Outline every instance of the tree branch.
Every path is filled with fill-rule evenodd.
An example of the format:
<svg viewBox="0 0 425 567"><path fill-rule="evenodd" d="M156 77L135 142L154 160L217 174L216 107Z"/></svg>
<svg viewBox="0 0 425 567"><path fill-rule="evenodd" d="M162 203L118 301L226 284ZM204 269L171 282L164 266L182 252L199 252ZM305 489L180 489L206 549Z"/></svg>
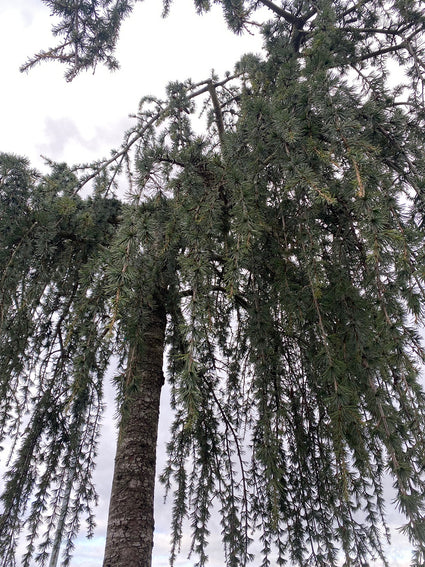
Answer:
<svg viewBox="0 0 425 567"><path fill-rule="evenodd" d="M400 42L402 43L398 44L369 53L366 54L362 56L356 57L356 61L363 61L389 53L399 51L399 50L407 48L407 46L406 42Z"/></svg>
<svg viewBox="0 0 425 567"><path fill-rule="evenodd" d="M221 147L223 146L224 132L225 132L224 125L223 117L219 101L217 95L215 86L212 81L209 81L208 88L213 106L216 122L218 133L219 138Z"/></svg>
<svg viewBox="0 0 425 567"><path fill-rule="evenodd" d="M156 122L166 117L170 107L168 106L159 110L139 129L134 129L134 135L123 145L121 150L117 152L109 159L102 162L94 169L93 173L83 178L77 187L76 192L98 175L103 172L112 164L122 159L130 150ZM187 98L190 100L199 96L207 92L211 92L211 87L214 91L218 87L222 86L243 74L243 71L229 76L218 82L214 82L210 79L197 84L192 87L193 88L203 85L203 87L189 94ZM221 142L221 135L224 131L224 124L218 125L219 135ZM221 110L218 103L218 109L221 115ZM219 102L216 95L215 95L217 103ZM212 100L215 112L214 100Z"/></svg>
<svg viewBox="0 0 425 567"><path fill-rule="evenodd" d="M260 0L261 3L272 11L279 16L285 19L289 23L293 25L298 29L301 29L306 22L317 12L317 8L313 8L307 12L304 16L298 17L277 5L270 0Z"/></svg>
<svg viewBox="0 0 425 567"><path fill-rule="evenodd" d="M259 0L262 4L271 10L276 14L283 18L289 23L295 25L299 24L299 19L291 13L276 5L270 0Z"/></svg>

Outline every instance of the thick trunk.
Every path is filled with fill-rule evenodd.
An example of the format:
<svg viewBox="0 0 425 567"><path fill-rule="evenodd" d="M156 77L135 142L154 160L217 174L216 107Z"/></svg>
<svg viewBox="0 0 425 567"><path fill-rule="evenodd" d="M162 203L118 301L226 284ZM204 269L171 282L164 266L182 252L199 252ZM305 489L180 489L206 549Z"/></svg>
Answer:
<svg viewBox="0 0 425 567"><path fill-rule="evenodd" d="M163 361L165 325L166 321L165 312L160 308L156 308L144 333L139 346L132 345L129 355L127 381L138 385L133 391L120 427L109 512L106 545L103 567L150 567L152 560L154 521L153 513L156 466L156 451L160 397L163 380L162 365Z"/></svg>

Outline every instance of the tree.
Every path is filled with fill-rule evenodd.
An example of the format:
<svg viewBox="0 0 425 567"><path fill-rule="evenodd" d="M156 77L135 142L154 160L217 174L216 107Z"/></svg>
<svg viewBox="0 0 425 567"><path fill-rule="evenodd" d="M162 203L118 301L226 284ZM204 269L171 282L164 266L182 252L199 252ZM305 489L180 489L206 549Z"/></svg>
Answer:
<svg viewBox="0 0 425 567"><path fill-rule="evenodd" d="M74 172L55 164L51 175L41 179L20 159L3 155L1 165L2 304L1 319L2 432L16 438L16 457L9 467L0 532L3 565L13 565L17 535L26 526L29 535L25 566L35 554L44 565L55 542L65 538L65 565L68 561L81 515L96 497L91 483L103 374L113 352L119 354L122 372L116 379L121 420L104 566L151 565L156 431L165 344L169 343L168 371L175 414L167 467L161 478L173 495L171 562L178 553L185 517L191 521L193 554L205 565L212 500L220 510L227 566L247 565L252 537L262 543L262 564L337 565L340 551L347 565L366 566L373 555L386 562L382 540L389 536L385 521L383 481L386 472L393 478L398 507L406 517L405 531L415 548L412 565L425 564L424 505L424 393L418 378L425 359L419 332L424 310L423 255L424 127L423 70L425 9L416 1L298 1L279 5L263 0L274 18L262 25L267 55L262 59L247 54L227 78L169 84L166 101L143 98L137 123L113 157ZM131 11L131 2L60 3L48 2L63 19L57 30L65 42L34 60L56 58L68 63L68 77L103 60L110 66L121 19ZM226 19L236 32L249 25L257 4L223 2ZM199 137L191 124L196 100L207 94L208 133ZM122 170L127 171L132 197L127 203L108 197ZM81 185L95 179L94 197L84 200L76 195ZM399 84L391 85L388 67L391 61L403 72ZM196 3L201 12L209 5Z"/></svg>

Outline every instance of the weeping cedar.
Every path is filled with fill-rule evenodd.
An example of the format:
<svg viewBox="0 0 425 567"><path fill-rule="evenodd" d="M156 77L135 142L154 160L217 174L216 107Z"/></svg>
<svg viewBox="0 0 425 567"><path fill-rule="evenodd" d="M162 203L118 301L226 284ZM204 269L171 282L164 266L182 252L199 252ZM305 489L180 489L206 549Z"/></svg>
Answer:
<svg viewBox="0 0 425 567"><path fill-rule="evenodd" d="M407 519L403 529L413 546L412 566L425 564L424 500L425 484L424 392L418 380L425 359L419 333L424 313L424 109L423 92L425 8L415 0L363 1L223 2L226 21L237 33L250 24L259 5L268 7L272 20L260 25L265 39L265 58L247 55L225 79L170 84L164 101L148 97L142 100L137 122L112 158L89 166L79 179L64 166L54 166L52 174L42 178L21 159L3 154L0 165L1 302L0 320L1 438L16 440L7 472L0 526L1 567L14 565L19 534L27 533L27 550L19 565L46 564L57 541L63 541L63 564L68 565L81 514L87 511L89 532L93 529L92 506L97 497L91 483L105 369L113 353L119 354L122 370L116 381L121 422L104 566L151 565L156 435L164 339L168 344L167 370L175 416L168 448L169 462L161 478L173 495L171 563L177 558L185 521L189 520L193 551L200 565L206 565L212 500L217 503L227 566L247 565L256 551L265 565L336 566L341 552L347 565L366 567L374 556L387 565L384 546L389 534L385 519L383 485L386 474L392 476L397 506ZM62 20L59 46L35 56L28 64L55 57L68 65L67 78L102 61L114 68L113 52L121 20L134 6L126 0L70 6L54 1L48 2ZM123 162L128 166L132 191L127 203L108 196ZM191 126L196 101L205 94L210 112L207 133L199 137ZM84 200L75 195L88 179L96 180L96 197ZM400 81L387 75L392 63L402 72ZM85 31L74 34L77 19ZM206 3L195 3L200 11L208 10Z"/></svg>

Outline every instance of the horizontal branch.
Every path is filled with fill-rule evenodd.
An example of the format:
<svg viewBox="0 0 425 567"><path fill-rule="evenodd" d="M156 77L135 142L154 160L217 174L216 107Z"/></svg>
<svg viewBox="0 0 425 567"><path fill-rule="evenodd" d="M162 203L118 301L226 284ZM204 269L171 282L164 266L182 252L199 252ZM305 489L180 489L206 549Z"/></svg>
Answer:
<svg viewBox="0 0 425 567"><path fill-rule="evenodd" d="M397 30L381 28L358 28L354 26L341 26L340 30L353 33L357 32L360 33L364 33L381 34L394 36L398 35L401 36L404 30Z"/></svg>
<svg viewBox="0 0 425 567"><path fill-rule="evenodd" d="M197 84L193 87L204 85L206 86L190 94L187 98L190 100L196 97L209 91L211 87L211 85L215 88L223 86L230 81L241 76L244 72L236 73L218 82L212 82L210 78Z"/></svg>
<svg viewBox="0 0 425 567"><path fill-rule="evenodd" d="M61 53L65 48L72 44L72 41L68 41L58 46L45 51L41 51L35 55L20 67L20 72L25 72L39 63L43 60L50 59L54 60L58 60L62 62L67 62L75 58L73 53L67 55L62 53Z"/></svg>
<svg viewBox="0 0 425 567"><path fill-rule="evenodd" d="M405 49L407 46L406 42L401 42L401 43L391 46L369 53L365 54L362 56L356 57L356 61L363 61L389 53L396 52L402 49Z"/></svg>

